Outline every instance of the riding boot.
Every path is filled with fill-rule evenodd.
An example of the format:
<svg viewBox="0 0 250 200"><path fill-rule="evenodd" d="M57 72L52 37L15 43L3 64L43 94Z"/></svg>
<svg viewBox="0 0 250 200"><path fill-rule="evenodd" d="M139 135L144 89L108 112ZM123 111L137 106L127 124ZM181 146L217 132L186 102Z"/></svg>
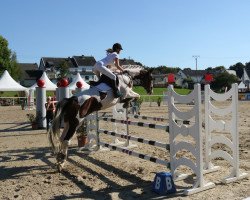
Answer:
<svg viewBox="0 0 250 200"><path fill-rule="evenodd" d="M118 86L118 85L115 80L111 80L111 86L113 90L114 98L118 98L122 96L122 94L119 90L117 86Z"/></svg>

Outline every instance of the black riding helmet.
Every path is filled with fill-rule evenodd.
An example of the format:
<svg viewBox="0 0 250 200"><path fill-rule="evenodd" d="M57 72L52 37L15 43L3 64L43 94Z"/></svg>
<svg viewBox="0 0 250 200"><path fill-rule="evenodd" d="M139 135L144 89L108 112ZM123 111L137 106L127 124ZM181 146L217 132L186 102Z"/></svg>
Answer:
<svg viewBox="0 0 250 200"><path fill-rule="evenodd" d="M119 50L123 50L123 49L120 43L115 43L112 48L113 50L114 51Z"/></svg>

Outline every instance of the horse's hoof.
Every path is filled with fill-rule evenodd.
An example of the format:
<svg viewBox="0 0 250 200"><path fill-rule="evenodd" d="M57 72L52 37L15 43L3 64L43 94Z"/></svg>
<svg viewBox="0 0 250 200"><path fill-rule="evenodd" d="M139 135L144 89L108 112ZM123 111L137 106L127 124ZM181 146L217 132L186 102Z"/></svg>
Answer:
<svg viewBox="0 0 250 200"><path fill-rule="evenodd" d="M66 155L60 152L59 152L56 157L58 163L63 163L66 159Z"/></svg>
<svg viewBox="0 0 250 200"><path fill-rule="evenodd" d="M57 169L59 173L61 173L63 169L63 165L61 164L57 164Z"/></svg>

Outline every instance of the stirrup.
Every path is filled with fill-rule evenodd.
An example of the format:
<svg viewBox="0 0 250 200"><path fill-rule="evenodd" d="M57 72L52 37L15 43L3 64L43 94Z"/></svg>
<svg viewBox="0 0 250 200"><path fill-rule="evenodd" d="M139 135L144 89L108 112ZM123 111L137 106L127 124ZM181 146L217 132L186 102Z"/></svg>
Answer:
<svg viewBox="0 0 250 200"><path fill-rule="evenodd" d="M119 91L118 90L113 92L114 96L114 98L117 98L122 97L123 94Z"/></svg>

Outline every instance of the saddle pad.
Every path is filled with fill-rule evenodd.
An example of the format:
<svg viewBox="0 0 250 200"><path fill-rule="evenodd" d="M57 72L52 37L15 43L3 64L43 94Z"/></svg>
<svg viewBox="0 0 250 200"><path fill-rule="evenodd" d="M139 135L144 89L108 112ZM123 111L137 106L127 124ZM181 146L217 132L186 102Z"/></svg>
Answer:
<svg viewBox="0 0 250 200"><path fill-rule="evenodd" d="M107 91L113 89L105 83L101 83L96 86L95 87L100 91L106 93Z"/></svg>

